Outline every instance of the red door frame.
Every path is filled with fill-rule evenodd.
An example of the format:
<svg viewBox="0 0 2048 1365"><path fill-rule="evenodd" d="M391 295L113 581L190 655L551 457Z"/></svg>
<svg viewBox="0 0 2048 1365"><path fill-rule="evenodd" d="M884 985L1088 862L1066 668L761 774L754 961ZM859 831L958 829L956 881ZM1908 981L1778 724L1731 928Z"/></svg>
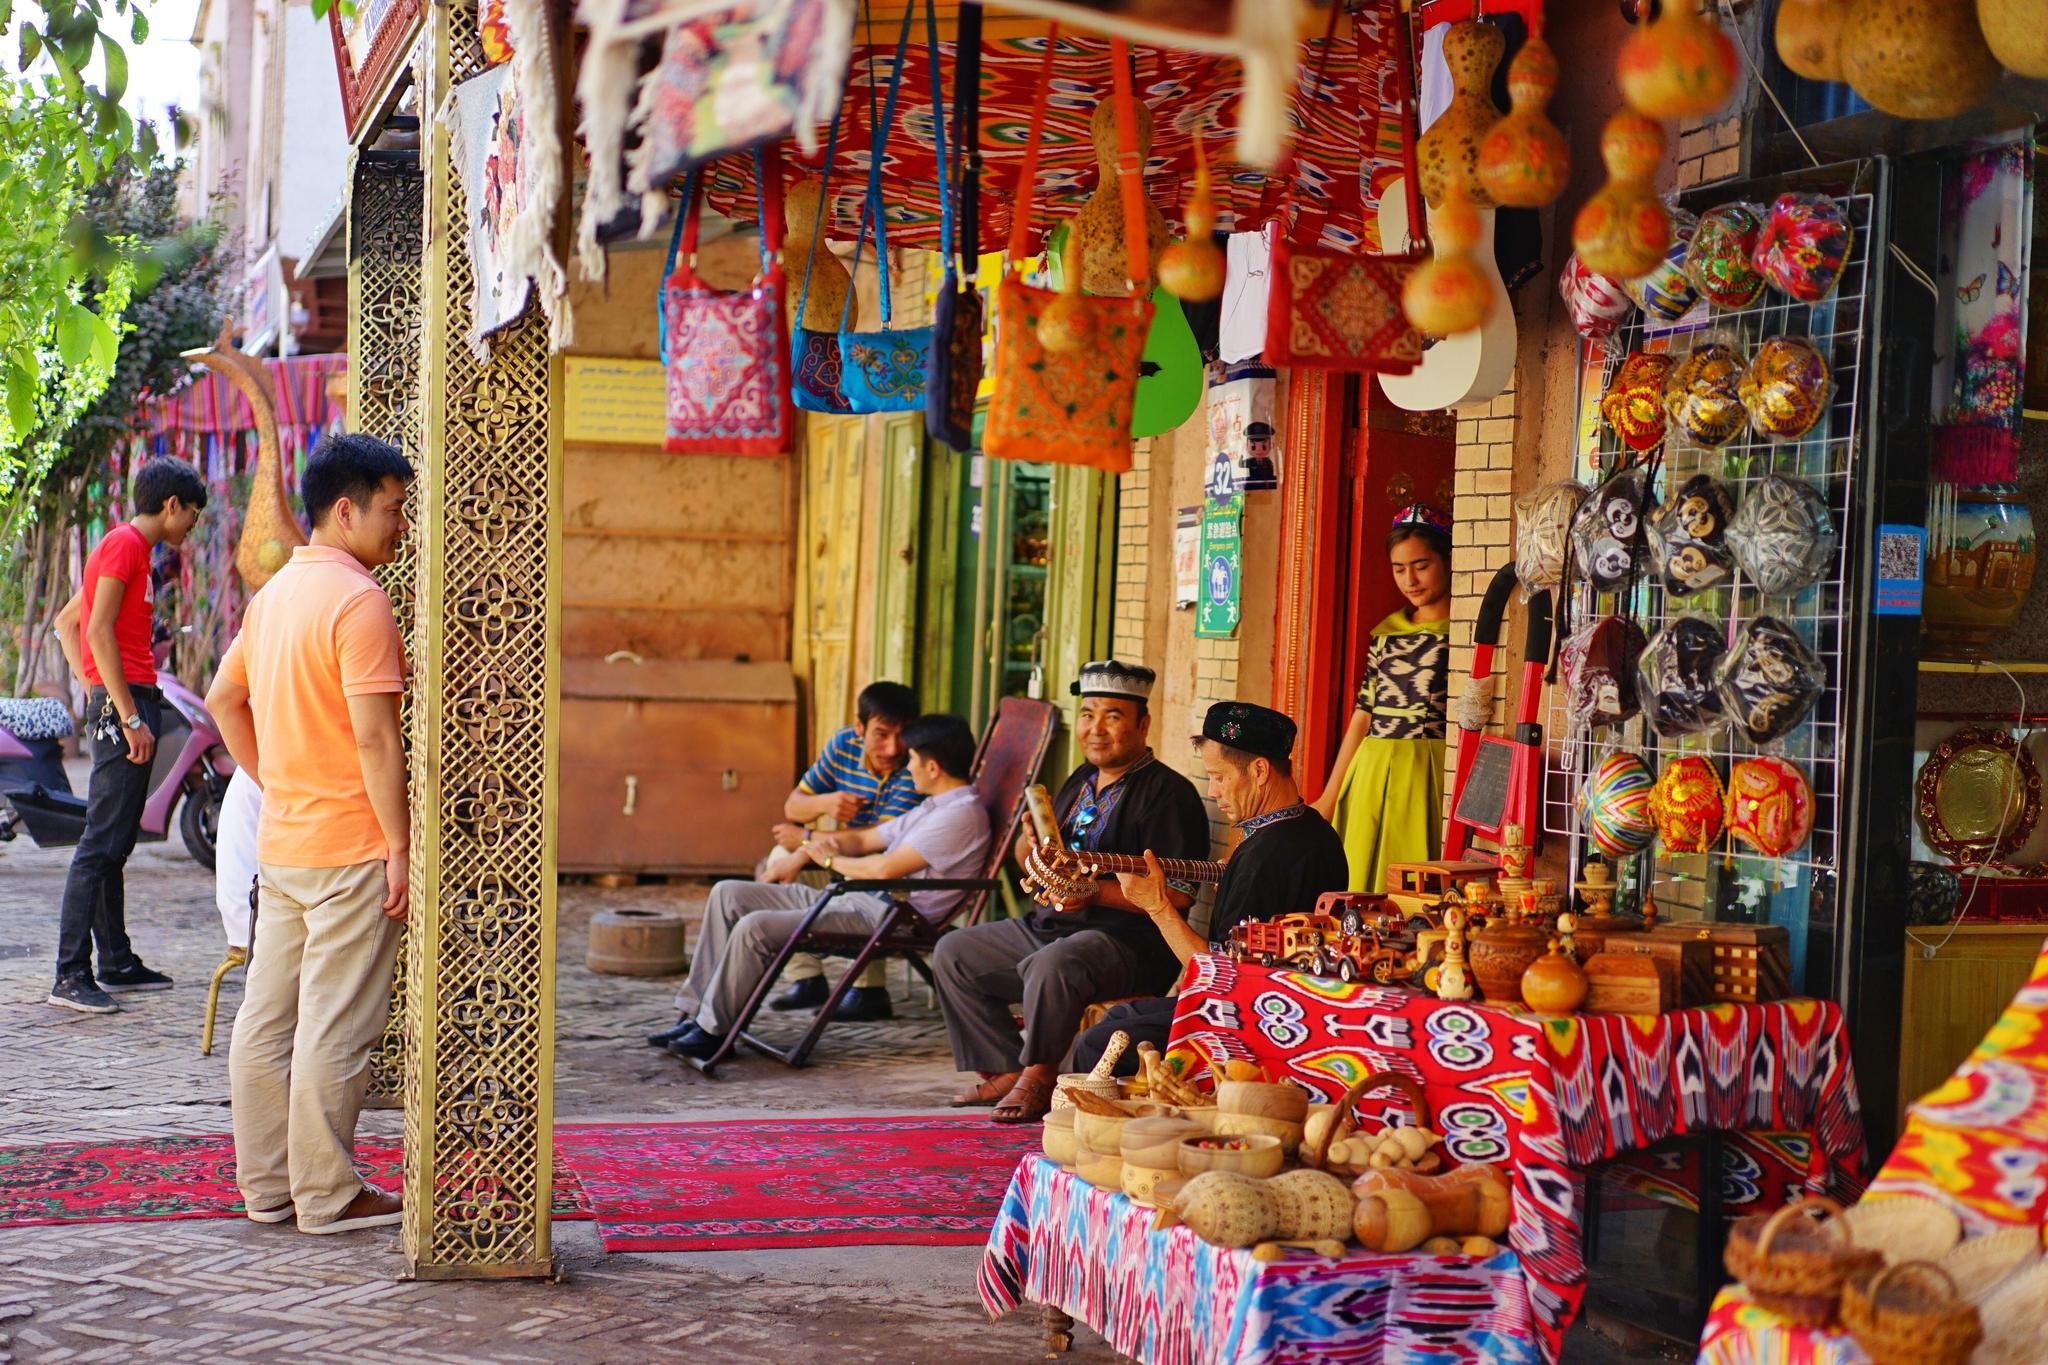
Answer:
<svg viewBox="0 0 2048 1365"><path fill-rule="evenodd" d="M1398 509L1417 498L1448 508L1455 464L1455 425L1448 412L1417 414L1398 409L1368 380L1343 374L1297 372L1289 393L1289 459L1301 477L1290 478L1283 504L1282 572L1286 577L1281 628L1275 631L1276 704L1300 726L1295 765L1306 795L1319 796L1347 724L1368 656L1373 626L1403 604L1385 567L1384 537Z"/></svg>

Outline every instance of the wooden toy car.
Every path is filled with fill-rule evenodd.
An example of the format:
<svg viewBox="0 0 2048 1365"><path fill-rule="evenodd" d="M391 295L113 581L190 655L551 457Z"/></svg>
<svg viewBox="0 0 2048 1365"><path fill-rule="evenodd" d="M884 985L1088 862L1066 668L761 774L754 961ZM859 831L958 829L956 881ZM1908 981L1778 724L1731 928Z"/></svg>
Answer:
<svg viewBox="0 0 2048 1365"><path fill-rule="evenodd" d="M1285 967L1313 975L1335 978L1349 983L1367 979L1386 985L1406 978L1410 954L1386 941L1364 922L1364 911L1354 906L1338 916L1319 912L1289 914L1269 920L1247 920L1234 927L1225 951L1238 960L1270 967Z"/></svg>
<svg viewBox="0 0 2048 1365"><path fill-rule="evenodd" d="M1449 900L1466 900L1461 888L1465 882L1473 880L1492 880L1500 871L1493 863L1439 860L1426 862L1390 863L1386 870L1386 896L1389 911L1399 913L1405 927L1411 932L1442 927L1442 906Z"/></svg>

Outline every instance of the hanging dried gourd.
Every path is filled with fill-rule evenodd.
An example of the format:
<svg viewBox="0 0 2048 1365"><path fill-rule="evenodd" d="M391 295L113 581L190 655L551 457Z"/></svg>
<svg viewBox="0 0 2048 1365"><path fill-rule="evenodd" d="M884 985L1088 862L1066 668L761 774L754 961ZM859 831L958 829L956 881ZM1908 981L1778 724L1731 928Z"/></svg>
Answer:
<svg viewBox="0 0 2048 1365"><path fill-rule="evenodd" d="M1636 28L1624 42L1617 58L1617 79L1625 102L1638 112L1659 119L1693 118L1712 114L1728 102L1739 74L1739 58L1734 43L1716 19L1703 18L1692 0L1666 0L1659 16Z"/></svg>
<svg viewBox="0 0 2048 1365"><path fill-rule="evenodd" d="M1037 336L1046 350L1057 353L1073 353L1087 348L1095 342L1096 320L1094 313L1082 304L1081 291L1084 262L1079 234L1070 228L1064 246L1060 291L1057 297L1046 305L1038 320Z"/></svg>
<svg viewBox="0 0 2048 1365"><path fill-rule="evenodd" d="M1481 184L1494 201L1504 206L1537 207L1550 204L1563 192L1569 175L1569 143L1547 115L1547 106L1557 89L1559 74L1558 60L1543 38L1540 12L1526 41L1508 68L1508 85L1512 110L1492 126L1480 145L1477 167Z"/></svg>
<svg viewBox="0 0 2048 1365"><path fill-rule="evenodd" d="M1781 0L1775 24L1775 43L1780 60L1797 75L1810 80L1837 82L1843 81L1840 51L1844 28L1852 0ZM2010 0L1992 0L1994 6L2021 8Z"/></svg>
<svg viewBox="0 0 2048 1365"><path fill-rule="evenodd" d="M1909 119L1944 119L1962 114L1983 100L1998 80L1999 67L1978 24L1977 7L1968 0L1853 0L1843 30L1840 53L1843 77L1869 104L1886 113Z"/></svg>
<svg viewBox="0 0 2048 1365"><path fill-rule="evenodd" d="M1474 207L1493 207L1495 202L1480 179L1478 168L1480 143L1502 117L1489 92L1494 72L1505 52L1505 38L1498 27L1478 22L1453 23L1443 43L1444 55L1456 92L1448 107L1420 138L1417 147L1419 183L1426 202L1433 207L1443 204L1450 184L1459 183Z"/></svg>
<svg viewBox="0 0 2048 1365"><path fill-rule="evenodd" d="M1449 186L1444 204L1430 211L1430 228L1436 251L1432 259L1414 270L1403 289L1402 304L1408 322L1426 335L1442 337L1478 328L1485 322L1493 304L1491 281L1470 254L1483 233L1479 215L1462 188L1455 181Z"/></svg>
<svg viewBox="0 0 2048 1365"><path fill-rule="evenodd" d="M786 280L807 281L807 292L785 290L787 310L793 317L801 300L805 315L796 326L824 333L836 333L840 328L851 280L847 269L828 248L822 233L824 221L820 213L824 185L818 177L805 176L785 190L784 209L786 228L783 263ZM859 307L857 299L846 324L851 330L859 327Z"/></svg>
<svg viewBox="0 0 2048 1365"><path fill-rule="evenodd" d="M1670 213L1654 191L1653 179L1663 159L1666 142L1662 127L1653 119L1625 108L1612 116L1602 132L1601 152L1609 181L1579 210L1573 225L1573 245L1585 268L1614 279L1627 280L1646 274L1662 261L1671 239Z"/></svg>
<svg viewBox="0 0 2048 1365"><path fill-rule="evenodd" d="M1091 116L1091 136L1098 168L1098 184L1070 224L1070 240L1078 240L1084 270L1081 285L1090 294L1124 296L1129 282L1118 162L1119 156L1113 101L1103 100ZM1163 214L1147 200L1142 205L1148 236L1148 260L1160 263L1168 243L1169 231ZM1134 101L1139 176L1155 140L1153 115L1142 101ZM1148 290L1154 279L1135 282Z"/></svg>
<svg viewBox="0 0 2048 1365"><path fill-rule="evenodd" d="M1216 214L1202 129L1197 129L1193 138L1196 168L1194 185L1185 210L1186 238L1168 245L1160 257L1158 277L1166 291L1185 302L1206 302L1220 296L1224 284L1226 263L1213 238Z"/></svg>
<svg viewBox="0 0 2048 1365"><path fill-rule="evenodd" d="M1977 0L1976 11L1981 31L1993 56L2007 69L2029 78L2048 78L2048 0Z"/></svg>

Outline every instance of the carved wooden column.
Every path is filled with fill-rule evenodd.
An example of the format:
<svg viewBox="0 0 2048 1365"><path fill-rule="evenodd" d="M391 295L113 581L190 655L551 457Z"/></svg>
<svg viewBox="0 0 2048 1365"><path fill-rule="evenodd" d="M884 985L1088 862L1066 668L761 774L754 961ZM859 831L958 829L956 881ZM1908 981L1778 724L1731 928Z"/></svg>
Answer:
<svg viewBox="0 0 2048 1365"><path fill-rule="evenodd" d="M422 461L420 411L421 247L425 192L417 157L411 153L367 151L360 154L349 189L348 220L348 407L350 428L396 444L417 467ZM394 1104L402 1098L406 985L405 954L401 953L389 1023L372 1060L368 1098ZM413 611L418 564L416 534L404 541L397 561L378 574L392 601L409 656L416 654ZM404 703L409 716L411 696Z"/></svg>
<svg viewBox="0 0 2048 1365"><path fill-rule="evenodd" d="M426 238L423 253L421 477L414 496L419 567L415 603L412 780L416 814L412 920L407 942L406 1207L401 1246L411 1272L422 1278L525 1277L551 1271L553 1006L556 893L553 818L559 706L561 441L552 403L561 375L537 313L492 338L486 362L469 350L472 279L463 189L452 158L453 126L436 116L454 84L484 69L473 0L429 4L421 65Z"/></svg>

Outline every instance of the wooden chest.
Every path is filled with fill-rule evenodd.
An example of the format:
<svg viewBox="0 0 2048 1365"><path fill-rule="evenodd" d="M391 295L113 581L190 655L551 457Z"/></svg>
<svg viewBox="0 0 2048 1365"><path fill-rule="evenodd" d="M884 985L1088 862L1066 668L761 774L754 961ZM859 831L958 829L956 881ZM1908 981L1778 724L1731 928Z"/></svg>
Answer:
<svg viewBox="0 0 2048 1365"><path fill-rule="evenodd" d="M786 662L635 662L629 656L614 663L584 658L564 660L559 815L559 867L564 872L749 873L770 845L770 830L803 762L797 746L798 712L795 682Z"/></svg>
<svg viewBox="0 0 2048 1365"><path fill-rule="evenodd" d="M1792 994L1789 930L1778 925L1717 924L1701 925L1711 943L1714 1001L1752 1004L1776 1001Z"/></svg>
<svg viewBox="0 0 2048 1365"><path fill-rule="evenodd" d="M1648 954L1623 951L1609 951L1592 955L1583 966L1589 981L1589 991L1583 1008L1588 1012L1634 1014L1660 1014L1676 1005L1676 974L1661 970L1662 964Z"/></svg>
<svg viewBox="0 0 2048 1365"><path fill-rule="evenodd" d="M1703 1006L1714 1002L1711 942L1698 933L1698 925L1660 925L1654 930L1643 934L1614 936L1606 945L1606 951L1646 954L1656 961L1676 995L1679 1007Z"/></svg>

